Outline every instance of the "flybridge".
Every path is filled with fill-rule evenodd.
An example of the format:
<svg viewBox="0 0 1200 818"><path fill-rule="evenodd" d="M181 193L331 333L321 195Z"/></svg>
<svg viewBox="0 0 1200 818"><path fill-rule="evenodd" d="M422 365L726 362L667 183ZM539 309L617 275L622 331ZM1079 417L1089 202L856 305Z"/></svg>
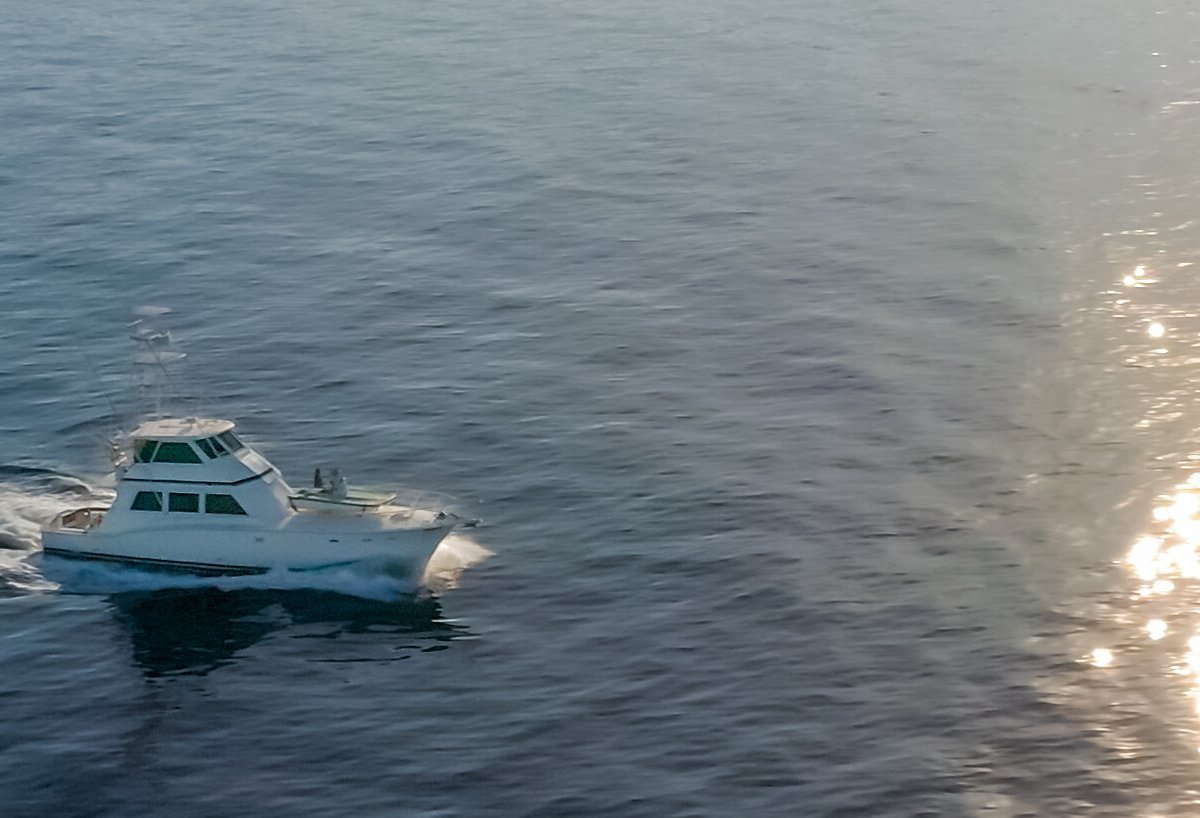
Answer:
<svg viewBox="0 0 1200 818"><path fill-rule="evenodd" d="M149 420L141 424L130 433L136 437L150 437L167 439L182 438L192 439L216 435L234 429L234 423L226 419L191 417L184 418L168 418Z"/></svg>
<svg viewBox="0 0 1200 818"><path fill-rule="evenodd" d="M198 453L197 448L209 460L214 460L246 448L231 431L224 431L219 434L207 437L195 438L188 436L177 436L175 440L165 435L158 435L153 438L134 432L134 461L140 463L173 463L200 464L204 462Z"/></svg>
<svg viewBox="0 0 1200 818"><path fill-rule="evenodd" d="M275 472L273 466L261 455L243 443L235 434L233 422L225 419L188 417L160 419L144 422L128 435L129 444L116 465L120 480L136 483L200 483L212 485L241 485ZM286 491L291 492L281 478L276 478Z"/></svg>

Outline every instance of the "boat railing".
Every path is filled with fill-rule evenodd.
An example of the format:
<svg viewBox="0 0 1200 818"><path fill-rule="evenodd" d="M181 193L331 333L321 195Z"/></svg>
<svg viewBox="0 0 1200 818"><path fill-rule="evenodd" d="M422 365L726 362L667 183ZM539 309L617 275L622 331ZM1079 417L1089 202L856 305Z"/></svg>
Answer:
<svg viewBox="0 0 1200 818"><path fill-rule="evenodd" d="M395 517L406 518L418 511L451 512L460 504L456 498L444 493L422 489L406 488L395 489L370 486L350 485L344 490L305 488L296 490L288 497L293 509L332 513L356 512L361 514L386 509Z"/></svg>
<svg viewBox="0 0 1200 818"><path fill-rule="evenodd" d="M309 499L327 499L334 502L341 501L353 503L357 500L373 500L382 505L399 506L414 510L451 511L462 503L459 499L447 493L417 488L350 484L345 493L326 490L301 489L292 498Z"/></svg>
<svg viewBox="0 0 1200 818"><path fill-rule="evenodd" d="M103 520L108 507L87 507L63 511L54 518L48 527L52 529L62 530L87 531L99 525Z"/></svg>

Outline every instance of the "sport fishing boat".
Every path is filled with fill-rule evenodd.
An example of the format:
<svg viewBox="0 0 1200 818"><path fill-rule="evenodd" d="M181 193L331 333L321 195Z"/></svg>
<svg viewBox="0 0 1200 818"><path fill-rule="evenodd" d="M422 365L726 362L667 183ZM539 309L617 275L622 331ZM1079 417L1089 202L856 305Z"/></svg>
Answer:
<svg viewBox="0 0 1200 818"><path fill-rule="evenodd" d="M328 483L316 471L312 488L293 489L266 458L237 437L233 421L215 418L162 416L162 399L158 394L156 417L141 423L112 448L117 493L111 504L66 510L42 528L43 552L54 556L109 561L204 574L254 574L276 569L309 570L372 561L419 579L438 545L457 524L474 525L443 508L429 508L418 499L399 502L395 493L353 489L334 468ZM170 334L141 327L132 336L147 349L136 361L166 373L165 363L185 356L170 349ZM160 316L166 308L146 308L142 315Z"/></svg>
<svg viewBox="0 0 1200 818"><path fill-rule="evenodd" d="M206 574L253 574L279 568L294 570L316 569L367 561L400 566L418 578L439 544L462 519L449 511L396 503L396 494L352 489L336 474L330 485L294 490L267 459L239 439L230 420L188 417L149 420L132 431L128 451L116 464L116 496L110 506L65 510L42 529L43 551L48 555L120 562Z"/></svg>

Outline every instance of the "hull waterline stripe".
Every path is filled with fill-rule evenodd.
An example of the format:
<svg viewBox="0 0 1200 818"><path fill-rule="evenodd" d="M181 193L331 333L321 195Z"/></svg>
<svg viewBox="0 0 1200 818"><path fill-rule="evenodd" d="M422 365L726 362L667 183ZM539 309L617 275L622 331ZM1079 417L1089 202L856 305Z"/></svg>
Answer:
<svg viewBox="0 0 1200 818"><path fill-rule="evenodd" d="M43 553L52 556L109 562L133 565L142 565L193 572L233 574L260 574L269 572L269 568L245 566L210 564L136 557L132 557L49 547L43 547Z"/></svg>

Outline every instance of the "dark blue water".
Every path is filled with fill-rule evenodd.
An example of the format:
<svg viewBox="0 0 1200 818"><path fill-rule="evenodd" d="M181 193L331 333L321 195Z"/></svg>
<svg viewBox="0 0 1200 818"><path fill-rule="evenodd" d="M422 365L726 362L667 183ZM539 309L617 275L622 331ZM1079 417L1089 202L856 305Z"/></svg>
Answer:
<svg viewBox="0 0 1200 818"><path fill-rule="evenodd" d="M1193 46L1200 19L1188 4L875 2L647 3L269 2L165 4L106 0L87 4L5 4L0 34L0 816L268 816L1191 815L1200 793L1200 504L1191 478L1200 463L1200 185L1195 180L1200 82ZM227 416L296 483L317 463L339 462L357 481L453 492L487 525L451 540L428 590L367 573L187 581L101 568L57 576L38 556L38 526L60 509L106 495L103 439L134 412L126 325L138 304L167 304L187 358L180 382L208 413Z"/></svg>

